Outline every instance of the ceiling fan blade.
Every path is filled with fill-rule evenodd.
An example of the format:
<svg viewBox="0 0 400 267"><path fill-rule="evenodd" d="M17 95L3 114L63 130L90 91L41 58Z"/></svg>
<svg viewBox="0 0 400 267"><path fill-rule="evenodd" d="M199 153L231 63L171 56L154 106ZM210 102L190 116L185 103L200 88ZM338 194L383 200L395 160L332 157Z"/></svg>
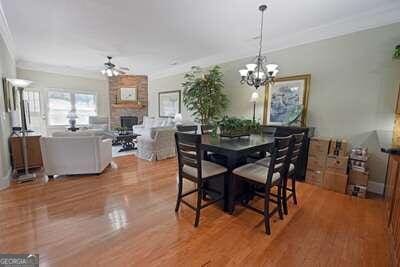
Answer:
<svg viewBox="0 0 400 267"><path fill-rule="evenodd" d="M120 75L125 75L126 73L126 72L120 69L114 69L119 72Z"/></svg>
<svg viewBox="0 0 400 267"><path fill-rule="evenodd" d="M131 70L127 67L119 67L120 70L128 71Z"/></svg>

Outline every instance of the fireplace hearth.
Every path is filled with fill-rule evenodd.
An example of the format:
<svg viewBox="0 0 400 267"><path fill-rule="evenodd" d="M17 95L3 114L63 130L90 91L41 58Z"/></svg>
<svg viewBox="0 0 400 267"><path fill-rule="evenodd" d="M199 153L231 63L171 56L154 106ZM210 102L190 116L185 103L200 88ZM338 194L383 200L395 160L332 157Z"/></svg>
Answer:
<svg viewBox="0 0 400 267"><path fill-rule="evenodd" d="M124 127L128 129L128 130L132 130L132 126L139 124L138 123L138 117L136 116L121 116L120 119L120 123L121 127Z"/></svg>

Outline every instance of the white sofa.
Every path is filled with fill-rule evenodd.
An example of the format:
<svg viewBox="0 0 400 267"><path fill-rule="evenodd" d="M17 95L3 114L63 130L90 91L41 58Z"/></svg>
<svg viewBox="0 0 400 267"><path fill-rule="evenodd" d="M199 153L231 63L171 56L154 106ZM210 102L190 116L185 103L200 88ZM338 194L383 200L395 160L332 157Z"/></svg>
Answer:
<svg viewBox="0 0 400 267"><path fill-rule="evenodd" d="M45 174L49 176L60 175L89 174L100 174L112 161L112 139L102 139L102 137L96 136L87 136L83 135L52 137L41 137L40 142L43 160Z"/></svg>
<svg viewBox="0 0 400 267"><path fill-rule="evenodd" d="M170 119L158 119L154 118L144 117L142 125L137 125L133 126L133 133L141 134L137 138L137 153L136 155L140 158L151 161L160 160L176 156L176 151L174 135L176 128L174 122Z"/></svg>

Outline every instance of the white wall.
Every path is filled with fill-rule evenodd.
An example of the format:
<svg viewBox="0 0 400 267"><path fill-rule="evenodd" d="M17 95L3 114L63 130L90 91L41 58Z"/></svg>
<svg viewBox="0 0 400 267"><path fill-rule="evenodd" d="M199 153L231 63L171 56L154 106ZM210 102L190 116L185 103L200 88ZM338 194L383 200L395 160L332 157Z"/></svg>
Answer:
<svg viewBox="0 0 400 267"><path fill-rule="evenodd" d="M8 139L11 133L10 128L10 114L5 112L4 97L2 89L0 95L0 157L0 189L8 187L11 170L9 150L8 143ZM15 78L15 62L8 50L3 39L0 34L0 71L1 77L11 78Z"/></svg>
<svg viewBox="0 0 400 267"><path fill-rule="evenodd" d="M307 125L315 127L318 136L341 137L348 139L352 145L366 145L372 154L370 162L371 168L371 180L380 182L384 180L386 168L386 155L380 153L374 131L378 129L392 130L394 117L393 112L395 99L400 80L400 62L392 59L394 46L400 43L400 23L322 41L273 52L266 55L269 61L280 65L279 77L310 73L312 77L308 111ZM239 83L239 70L253 59L247 58L241 60L220 64L224 73L225 90L231 101L228 114L243 117L252 117L252 106L249 101L253 89ZM149 116L158 116L158 101L157 96L159 91L179 90L183 81L183 74L149 81ZM260 100L257 111L257 116L261 120L263 104ZM183 106L183 117L187 119L191 116Z"/></svg>
<svg viewBox="0 0 400 267"><path fill-rule="evenodd" d="M99 116L105 116L109 117L109 106L108 83L106 79L102 80L73 76L63 75L52 73L17 68L17 74L18 78L31 80L34 83L30 87L40 90L44 104L44 110L47 111L47 93L49 88L64 89L81 91L95 92L97 95L97 111ZM64 127L47 127L47 134L50 135L55 131L64 130Z"/></svg>

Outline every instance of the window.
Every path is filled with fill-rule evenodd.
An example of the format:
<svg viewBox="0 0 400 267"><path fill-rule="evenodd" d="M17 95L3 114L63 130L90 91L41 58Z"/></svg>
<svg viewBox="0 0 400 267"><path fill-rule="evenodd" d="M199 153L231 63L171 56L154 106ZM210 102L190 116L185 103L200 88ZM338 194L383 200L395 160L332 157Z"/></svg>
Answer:
<svg viewBox="0 0 400 267"><path fill-rule="evenodd" d="M51 126L61 126L69 124L67 117L68 113L74 108L78 117L77 122L78 125L89 125L89 116L96 116L97 114L96 95L89 93L81 93L64 91L60 91L50 90L48 93L48 124Z"/></svg>
<svg viewBox="0 0 400 267"><path fill-rule="evenodd" d="M77 119L77 124L80 125L88 125L89 123L89 116L95 116L96 114L96 99L95 95L91 94L88 94L78 93L76 94L75 95L75 106L77 113L78 118Z"/></svg>
<svg viewBox="0 0 400 267"><path fill-rule="evenodd" d="M26 90L23 92L24 96L24 100L26 101L29 111L32 115L34 113L36 114L40 113L40 96L38 91L28 91Z"/></svg>

